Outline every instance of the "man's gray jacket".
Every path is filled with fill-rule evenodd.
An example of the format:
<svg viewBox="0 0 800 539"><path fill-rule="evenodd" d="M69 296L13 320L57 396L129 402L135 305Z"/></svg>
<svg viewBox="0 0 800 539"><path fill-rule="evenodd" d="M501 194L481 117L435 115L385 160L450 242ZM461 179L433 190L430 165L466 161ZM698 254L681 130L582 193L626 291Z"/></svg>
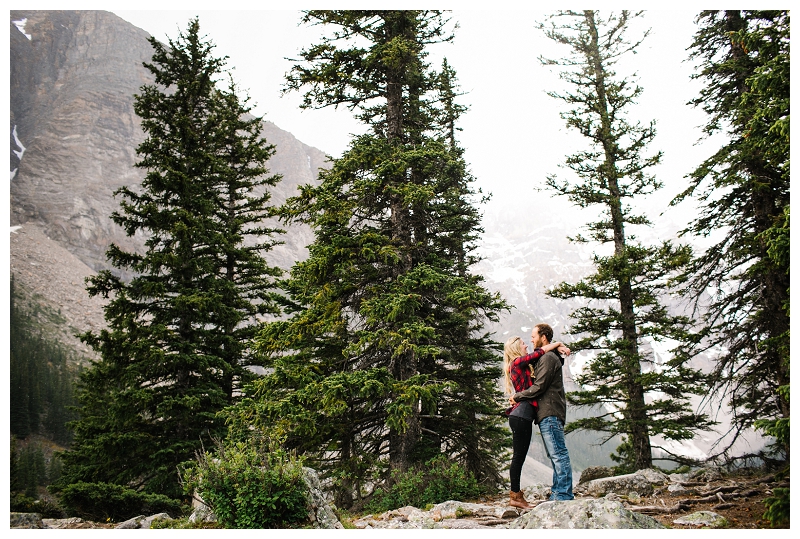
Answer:
<svg viewBox="0 0 800 539"><path fill-rule="evenodd" d="M550 351L540 358L534 366L534 379L530 388L514 394L514 401L533 400L538 400L537 424L546 417L555 416L559 418L562 423L566 423L566 400L562 374L563 358L554 351Z"/></svg>

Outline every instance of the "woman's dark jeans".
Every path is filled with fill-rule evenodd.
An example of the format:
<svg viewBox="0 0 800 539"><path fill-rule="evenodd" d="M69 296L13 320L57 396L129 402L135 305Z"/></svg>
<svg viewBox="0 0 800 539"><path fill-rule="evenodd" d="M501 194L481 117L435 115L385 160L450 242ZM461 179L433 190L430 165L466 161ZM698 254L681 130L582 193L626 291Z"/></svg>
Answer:
<svg viewBox="0 0 800 539"><path fill-rule="evenodd" d="M520 492L520 479L522 467L527 455L532 436L532 432L533 422L516 416L509 416L509 422L513 435L513 455L510 467L510 472L511 492Z"/></svg>

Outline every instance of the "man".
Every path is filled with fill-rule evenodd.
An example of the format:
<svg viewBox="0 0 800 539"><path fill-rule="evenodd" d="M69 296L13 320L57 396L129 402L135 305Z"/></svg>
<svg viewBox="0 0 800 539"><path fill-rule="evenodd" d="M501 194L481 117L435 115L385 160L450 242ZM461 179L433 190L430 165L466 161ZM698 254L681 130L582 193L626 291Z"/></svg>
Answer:
<svg viewBox="0 0 800 539"><path fill-rule="evenodd" d="M534 380L532 385L524 391L515 393L510 399L512 404L524 400L538 400L537 421L547 454L553 466L553 482L550 500L574 500L572 488L572 474L571 465L564 437L564 426L566 419L566 400L562 374L563 358L554 351L550 351L540 358L534 366ZM541 348L551 343L553 336L553 330L548 324L538 324L532 329L531 340L534 348Z"/></svg>

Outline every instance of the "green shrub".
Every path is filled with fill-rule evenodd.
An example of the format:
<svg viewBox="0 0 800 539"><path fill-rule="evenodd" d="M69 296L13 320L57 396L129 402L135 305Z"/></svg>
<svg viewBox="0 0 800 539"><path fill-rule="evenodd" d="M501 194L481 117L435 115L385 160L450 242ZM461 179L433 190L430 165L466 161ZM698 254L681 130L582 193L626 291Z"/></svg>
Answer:
<svg viewBox="0 0 800 539"><path fill-rule="evenodd" d="M186 494L197 493L212 510L223 527L243 529L278 528L308 520L307 488L300 461L279 448L266 449L257 447L252 443L241 443L217 444L216 454L201 453L195 462L183 468L181 475Z"/></svg>
<svg viewBox="0 0 800 539"><path fill-rule="evenodd" d="M60 502L69 516L76 516L93 521L107 521L120 522L141 515L150 515L165 512L173 517L181 515L182 510L180 501L158 494L138 492L120 485L105 483L93 483L79 482L67 486L60 491Z"/></svg>
<svg viewBox="0 0 800 539"><path fill-rule="evenodd" d="M151 522L150 529L218 529L222 527L216 522L208 522L200 520L190 522L188 517L177 519L168 519L156 518Z"/></svg>
<svg viewBox="0 0 800 539"><path fill-rule="evenodd" d="M773 495L764 500L764 504L767 509L763 517L770 522L772 527L788 527L790 520L790 503L789 488L782 488L778 487L773 490Z"/></svg>
<svg viewBox="0 0 800 539"><path fill-rule="evenodd" d="M36 513L40 514L42 518L64 518L66 515L61 507L49 501L36 499L32 498L20 493L12 495L10 501L10 512L32 513Z"/></svg>
<svg viewBox="0 0 800 539"><path fill-rule="evenodd" d="M485 489L478 484L474 476L462 466L442 454L428 461L422 466L417 466L403 473L396 471L392 473L392 479L388 488L377 489L372 498L365 508L369 511L378 513L408 505L422 507L450 500L462 501L483 495Z"/></svg>

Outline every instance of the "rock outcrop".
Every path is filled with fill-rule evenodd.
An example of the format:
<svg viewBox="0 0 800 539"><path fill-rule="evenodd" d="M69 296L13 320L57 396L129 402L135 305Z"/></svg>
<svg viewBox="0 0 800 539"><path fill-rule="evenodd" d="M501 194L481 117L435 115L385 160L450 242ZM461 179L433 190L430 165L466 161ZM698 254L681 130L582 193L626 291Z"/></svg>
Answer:
<svg viewBox="0 0 800 539"><path fill-rule="evenodd" d="M661 529L665 527L652 517L632 512L624 507L621 502L606 499L586 498L567 501L559 501L545 502L509 524L507 528L516 529Z"/></svg>
<svg viewBox="0 0 800 539"><path fill-rule="evenodd" d="M304 479L308 487L309 505L309 519L315 528L326 529L344 529L342 525L333 509L333 502L323 489L316 471L307 467L303 467Z"/></svg>
<svg viewBox="0 0 800 539"><path fill-rule="evenodd" d="M667 475L652 469L644 469L631 474L601 478L582 483L575 487L575 492L594 497L602 497L610 493L627 496L637 496L648 495L654 491L656 487L668 484L670 480Z"/></svg>

